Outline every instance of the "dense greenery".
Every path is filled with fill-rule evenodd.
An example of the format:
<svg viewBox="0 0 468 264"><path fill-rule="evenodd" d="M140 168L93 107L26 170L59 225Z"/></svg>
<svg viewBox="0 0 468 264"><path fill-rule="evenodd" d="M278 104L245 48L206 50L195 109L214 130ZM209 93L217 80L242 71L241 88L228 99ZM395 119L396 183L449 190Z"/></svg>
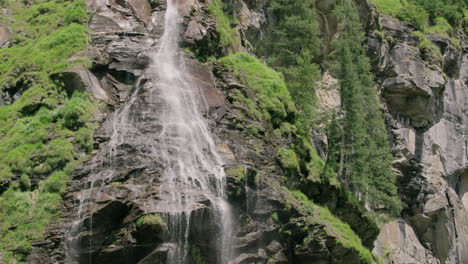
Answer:
<svg viewBox="0 0 468 264"><path fill-rule="evenodd" d="M335 71L340 80L340 84L342 103L342 112L338 120L331 121L329 137L329 155L327 166L337 172L342 182L361 200L375 209L383 209L392 213L397 213L401 210L397 194L396 177L392 170L392 159L387 132L379 105L376 89L373 82L373 77L370 71L370 64L365 52L364 35L357 11L351 1L343 1L342 5L337 8L336 13L345 28L336 44L335 57L337 61Z"/></svg>
<svg viewBox="0 0 468 264"><path fill-rule="evenodd" d="M257 112L255 104L254 106L242 93L238 92L236 98L240 104L249 108L250 117L259 120L264 117L268 121L276 128L280 127L284 120L292 119L296 113L296 109L287 89L286 84L281 74L273 70L253 56L245 53L237 53L220 59L220 62L232 67L237 78L241 79L244 83L256 92L259 100L262 113Z"/></svg>
<svg viewBox="0 0 468 264"><path fill-rule="evenodd" d="M320 71L318 65L314 63L320 54L320 46L321 42L319 36L320 31L316 17L316 11L314 6L315 0L273 0L269 10L277 20L272 29L271 36L262 51L263 55L267 57L267 61L270 66L284 74L291 95L294 101L301 111L300 118L301 126L298 128L308 131L312 126L314 117L315 89L320 78Z"/></svg>
<svg viewBox="0 0 468 264"><path fill-rule="evenodd" d="M226 11L227 5L221 0L212 0L208 10L216 19L216 28L220 35L220 44L222 47L227 49L232 48L236 49L240 46L240 42L239 37L236 30L230 25L235 21L233 17L228 15Z"/></svg>
<svg viewBox="0 0 468 264"><path fill-rule="evenodd" d="M288 90L282 74L274 70L253 56L245 53L238 53L222 58L219 61L232 68L236 77L240 79L242 83L253 89L256 93L261 111L259 111L256 102L238 90L233 91L234 99L234 104L245 109L249 118L259 121L267 120L273 128L275 136L281 136L290 138L294 143L288 149L284 148L278 151L278 157L283 167L289 176L294 176L289 179L292 183L301 179L296 178L300 175L313 178L318 178L324 166L322 159L318 156L310 141L308 131L296 128L302 126L303 122L298 116L294 102ZM255 126L250 125L238 124L240 128L249 130L255 135L264 130L261 125Z"/></svg>
<svg viewBox="0 0 468 264"><path fill-rule="evenodd" d="M68 61L69 56L85 48L88 42L88 29L84 24L89 20L84 1L55 1L37 0L33 1L6 1L5 5L13 12L11 16L1 18L2 22L10 25L13 33L10 48L0 49L0 56L3 60L0 66L0 79L2 93L12 93L29 88L12 105L0 106L0 181L11 185L0 197L0 250L6 263L18 263L31 247L31 242L40 238L43 230L47 224L57 213L57 207L61 199L60 193L66 188L69 176L78 164L86 157L82 154L90 152L93 146L92 137L95 125L89 122L98 109L88 94L80 93L67 94L60 83L52 81L50 75L82 61Z"/></svg>
<svg viewBox="0 0 468 264"><path fill-rule="evenodd" d="M290 201L295 200L301 203L303 206L292 205L304 215L310 215L306 219L306 225L317 225L323 226L326 233L330 236L336 238L337 242L346 248L356 251L356 252L360 259L360 263L365 263L369 264L377 262L371 252L362 244L361 240L348 225L336 217L325 207L317 205L301 192L296 190L292 191L284 188L289 194L289 196L285 198ZM310 232L309 236L305 237L303 243L307 244L309 241L313 240L316 236L315 232ZM303 228L308 230L307 226Z"/></svg>
<svg viewBox="0 0 468 264"><path fill-rule="evenodd" d="M417 26L419 30L423 30L429 24L436 25L438 19L442 18L449 22L454 27L461 27L466 23L467 5L466 0L430 0L432 1L424 0L374 0L375 3L382 12L392 15L405 21L412 22Z"/></svg>

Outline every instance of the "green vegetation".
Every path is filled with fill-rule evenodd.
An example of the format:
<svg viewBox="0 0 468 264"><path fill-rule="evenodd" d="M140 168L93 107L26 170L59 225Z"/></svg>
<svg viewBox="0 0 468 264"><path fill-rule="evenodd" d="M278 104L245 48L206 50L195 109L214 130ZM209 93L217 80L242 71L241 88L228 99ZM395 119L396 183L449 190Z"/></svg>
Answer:
<svg viewBox="0 0 468 264"><path fill-rule="evenodd" d="M137 228L139 228L145 226L150 226L159 228L163 229L167 229L167 225L165 221L163 219L160 214L156 213L152 214L150 214L144 215L137 219L137 220L135 223Z"/></svg>
<svg viewBox="0 0 468 264"><path fill-rule="evenodd" d="M401 0L374 0L374 2L381 12L395 16L397 15L399 10L403 8L403 4L402 4Z"/></svg>
<svg viewBox="0 0 468 264"><path fill-rule="evenodd" d="M299 173L300 167L299 161L297 156L294 150L282 148L279 148L277 156L279 157L279 161L281 165L281 166L286 173L287 174L291 176L296 175Z"/></svg>
<svg viewBox="0 0 468 264"><path fill-rule="evenodd" d="M220 35L220 43L222 47L227 48L232 48L237 49L240 45L240 40L236 29L234 29L231 25L236 23L235 19L231 16L227 15L228 12L225 10L229 7L221 0L212 0L208 10L216 19L216 23L217 29Z"/></svg>
<svg viewBox="0 0 468 264"><path fill-rule="evenodd" d="M468 14L466 2L462 0L433 0L429 1L423 0L374 0L375 4L381 12L389 14L397 18L411 23L415 25L417 30L413 33L419 38L420 43L419 47L430 54L440 62L442 58L439 48L428 40L427 35L436 34L444 37L450 40L454 48L461 49L460 40L456 38L457 34L457 29L463 28L468 18L465 14Z"/></svg>
<svg viewBox="0 0 468 264"><path fill-rule="evenodd" d="M65 190L70 175L92 149L93 145L92 134L97 125L90 122L98 110L96 103L87 94L79 93L67 94L60 83L53 82L49 76L82 61L68 61L69 56L85 48L88 43L88 29L84 24L89 20L84 1L55 1L37 0L32 3L27 1L5 1L5 5L13 12L11 16L1 18L2 22L10 25L13 31L11 48L0 49L1 62L0 67L0 83L2 92L13 94L20 90L26 90L19 99L10 105L0 107L0 181L11 183L9 188L0 197L0 250L4 255L4 261L9 264L21 262L31 247L31 242L41 238L42 232L51 219L56 216L61 197L60 193ZM32 184L32 179L41 180L38 184Z"/></svg>
<svg viewBox="0 0 468 264"><path fill-rule="evenodd" d="M343 247L355 250L358 254L361 260L361 263L376 263L370 251L362 245L361 239L354 233L350 226L334 216L327 208L315 204L310 200L308 199L306 195L299 191L288 191L291 195L288 200L294 199L301 202L305 210L301 213L309 214L308 223L310 225L323 225L326 232L331 236L337 239L337 242L341 244ZM315 234L311 232L304 240L304 244L314 239Z"/></svg>
<svg viewBox="0 0 468 264"><path fill-rule="evenodd" d="M380 11L416 25L419 30L424 30L427 24L437 24L437 20L441 18L449 22L452 27L462 27L466 20L466 15L467 5L465 0L433 0L429 1L425 0L374 0L374 2Z"/></svg>
<svg viewBox="0 0 468 264"><path fill-rule="evenodd" d="M424 50L428 52L435 57L438 61L442 61L443 60L443 56L439 48L432 42L427 38L427 35L419 31L414 31L413 34L418 37L419 43L419 48L424 51Z"/></svg>
<svg viewBox="0 0 468 264"><path fill-rule="evenodd" d="M237 53L220 59L220 62L233 68L235 76L241 80L246 85L253 89L257 94L262 112L261 116L271 123L275 128L280 127L284 120L292 119L296 113L296 109L287 89L283 76L266 65L253 56L245 53ZM257 113L255 116L259 117Z"/></svg>
<svg viewBox="0 0 468 264"><path fill-rule="evenodd" d="M351 192L374 209L384 207L386 212L393 214L398 214L401 208L397 194L396 176L392 171L392 158L388 137L380 107L376 90L370 70L370 62L366 55L366 48L360 44L364 42L364 35L357 11L351 1L345 1L342 5L337 8L337 14L341 22L345 27L340 39L336 44L335 56L337 63L334 69L340 80L340 84L342 103L341 119L333 121L330 127L329 144L329 156L327 162L327 168L335 171L340 179Z"/></svg>
<svg viewBox="0 0 468 264"><path fill-rule="evenodd" d="M239 166L232 168L226 170L226 174L235 176L239 181L243 181L245 178L246 174L244 166L240 165Z"/></svg>
<svg viewBox="0 0 468 264"><path fill-rule="evenodd" d="M190 255L194 263L195 264L208 264L208 261L207 261L205 256L203 256L201 249L195 244L190 244Z"/></svg>
<svg viewBox="0 0 468 264"><path fill-rule="evenodd" d="M278 136L286 136L291 138L295 144L289 149L280 149L278 153L280 162L283 162L283 167L287 172L296 177L301 174L300 168L303 167L308 171L307 177L319 177L320 173L324 166L323 162L316 152L309 139L309 133L305 128L298 131L297 126L303 127L304 119L298 118L297 110L288 90L282 74L270 68L253 56L245 53L238 53L222 58L219 61L232 68L236 77L244 84L253 89L257 95L261 111L258 110L257 103L251 99L246 97L240 90L233 91L234 104L246 109L250 118L260 121L265 118L275 129L274 133ZM254 128L257 132L263 128ZM297 157L295 152L299 153Z"/></svg>
<svg viewBox="0 0 468 264"><path fill-rule="evenodd" d="M273 26L270 39L269 38L260 54L267 57L267 64L284 74L288 89L296 105L300 110L298 128L304 130L304 133L308 133L313 124L314 120L315 88L320 77L320 71L318 66L314 61L319 57L321 42L319 36L319 31L314 4L315 0L273 0L269 11L276 17L277 21Z"/></svg>

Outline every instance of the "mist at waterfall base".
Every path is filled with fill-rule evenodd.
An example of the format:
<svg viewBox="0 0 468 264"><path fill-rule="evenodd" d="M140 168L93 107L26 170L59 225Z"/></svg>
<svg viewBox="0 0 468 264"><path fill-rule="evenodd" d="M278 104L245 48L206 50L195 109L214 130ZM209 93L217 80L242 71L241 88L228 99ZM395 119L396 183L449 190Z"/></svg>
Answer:
<svg viewBox="0 0 468 264"><path fill-rule="evenodd" d="M178 15L177 0L168 0L164 23L164 32L152 57L152 63L144 75L152 80L152 85L144 85L140 83L125 104L112 115L113 131L105 151L108 162L99 166L103 168L89 176L88 188L81 190L78 196L77 213L68 238L69 263L82 263L84 259L80 255L80 247L87 246L77 234L84 232L83 221L89 221L89 234L93 233L92 215L86 216L85 211L93 212L92 196L98 192L92 189L98 188L105 183L111 182L117 170L112 167L113 159L121 146L134 139L143 135L133 123L135 113L132 109L142 94L148 97L144 99L158 105L158 110L136 114L143 115L157 115L159 130L154 132L151 137L138 139L146 144L145 148L152 150L152 158L163 165L163 172L158 181L162 199L153 205L152 211L158 211L167 224L167 231L164 235L166 245L169 249L167 264L177 264L190 263L191 237L194 218L200 217L200 211L208 211L210 222L214 224L210 236L211 256L216 255L216 262L222 264L228 263L232 256L233 225L230 205L226 201L225 189L226 185L222 159L217 152L214 138L203 115L209 109L199 87L195 83L186 65L184 56L178 45L181 29L180 24L183 18ZM90 256L86 263L93 262ZM91 251L92 243L90 238L89 248Z"/></svg>

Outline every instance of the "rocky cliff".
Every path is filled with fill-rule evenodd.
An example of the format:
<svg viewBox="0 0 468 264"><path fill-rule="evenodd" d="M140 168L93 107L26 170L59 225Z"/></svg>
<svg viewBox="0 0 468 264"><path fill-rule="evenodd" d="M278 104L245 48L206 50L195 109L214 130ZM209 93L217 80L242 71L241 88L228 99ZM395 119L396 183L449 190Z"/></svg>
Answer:
<svg viewBox="0 0 468 264"><path fill-rule="evenodd" d="M461 33L461 44L446 36L435 34L427 36L432 48L423 47L413 25L380 13L372 3L362 0L355 1L366 30L368 54L371 61L394 156L393 167L398 176L398 187L403 209L399 217L379 224L366 213L367 209L353 198L339 183L322 181L313 176L322 168L327 152L327 136L319 129L310 138L297 130L298 111L287 91L282 77L253 56L270 32L276 18L269 12L270 1L225 0L236 23L228 24L233 42L227 43L223 26L213 7L221 1L187 0L177 2L182 30L180 47L188 69L208 106L203 113L214 136L217 151L225 162L228 200L233 208L234 231L232 264L263 263L468 263L468 172L467 145L468 47ZM35 241L26 258L27 263L165 263L174 244L168 236L170 204L165 204L165 192L161 182L164 166L157 158L163 112L161 95L151 89L159 80L152 73L161 62L152 60L152 54L159 44L164 30L165 1L130 0L86 0L86 6L92 15L89 22L91 44L71 57L85 57L91 62L91 66L76 65L53 75L68 91L88 91L102 107L92 120L99 126L94 134L94 145L90 157L72 173L68 187L63 193L58 217L50 222L41 239ZM214 205L203 195L193 194L199 198L189 214L188 263L216 263L214 251L220 231L215 228ZM317 0L316 4L324 46L322 50L322 79L317 94L321 112L333 111L341 106L337 81L329 72L326 61L342 29L333 12L335 0ZM0 22L0 47L8 44L10 29ZM125 130L127 136L115 145L116 125ZM15 95L2 95L0 102L12 103L22 94L22 90Z"/></svg>

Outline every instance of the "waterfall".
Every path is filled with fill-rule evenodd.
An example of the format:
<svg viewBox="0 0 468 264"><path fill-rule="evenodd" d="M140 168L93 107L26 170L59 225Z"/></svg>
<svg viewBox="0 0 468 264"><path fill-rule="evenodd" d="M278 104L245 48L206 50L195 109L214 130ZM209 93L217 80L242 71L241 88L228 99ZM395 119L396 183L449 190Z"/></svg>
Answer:
<svg viewBox="0 0 468 264"><path fill-rule="evenodd" d="M126 103L111 116L108 121L112 130L108 143L100 151L100 155L96 155L91 162L96 165L78 194L77 216L67 237L68 254L67 263L92 263L92 256L85 260L80 255L84 246L89 247L92 252L93 214L95 207L94 201L99 194L97 189L112 181L119 169L115 163L125 145L132 145L143 155L163 167L161 175L156 175L154 181L159 183L159 199L149 206L152 212L159 212L167 222L168 228L166 239L172 246L167 258L167 264L179 264L190 263L190 241L192 221L197 218L197 210L203 208L209 212L213 236L210 245L215 245L208 253L217 257L212 260L220 264L228 264L232 254L233 228L231 209L226 200L226 185L222 159L217 152L214 139L204 115L208 110L207 103L200 88L186 65L187 61L178 45L183 18L178 11L177 0L168 0L164 23L164 32L152 56L152 62L143 77L152 81L138 82L135 89ZM152 130L148 132L148 124L142 121L149 116L155 123ZM90 243L81 243L80 234L89 235ZM144 193L147 186L131 191L135 193ZM87 216L89 224L88 231L83 225ZM144 107L139 106L143 101L149 104Z"/></svg>
<svg viewBox="0 0 468 264"><path fill-rule="evenodd" d="M199 88L195 84L186 66L177 44L180 33L179 23L183 17L179 17L175 0L168 0L165 20L164 33L162 37L160 47L153 57L155 68L154 73L158 84L155 88L160 90L161 97L166 105L161 117L163 129L159 137L162 144L162 155L165 165L161 189L171 190L168 200L172 207L169 217L171 238L178 246L169 258L169 264L187 263L188 246L188 239L190 224L190 213L197 203L197 191L201 191L211 203L214 216L221 232L220 237L218 263L228 263L232 228L230 208L225 199L225 175L222 166L223 162L216 151L215 144L206 121L203 117L202 110L207 110L206 103Z"/></svg>

